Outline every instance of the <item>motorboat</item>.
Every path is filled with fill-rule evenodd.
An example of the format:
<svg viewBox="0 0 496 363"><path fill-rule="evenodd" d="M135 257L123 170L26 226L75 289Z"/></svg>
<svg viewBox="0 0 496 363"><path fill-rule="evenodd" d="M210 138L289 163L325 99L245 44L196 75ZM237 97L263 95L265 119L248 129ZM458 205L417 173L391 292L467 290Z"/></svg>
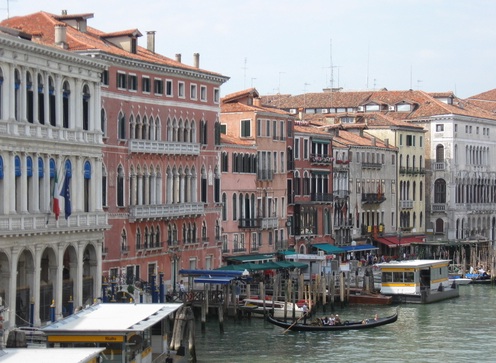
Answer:
<svg viewBox="0 0 496 363"><path fill-rule="evenodd" d="M241 301L238 307L239 309L249 313L251 312L261 317L265 314L270 314L276 318L293 317L293 313L296 318L299 318L303 316L303 308L291 302L268 300L270 299L265 299L246 298Z"/></svg>

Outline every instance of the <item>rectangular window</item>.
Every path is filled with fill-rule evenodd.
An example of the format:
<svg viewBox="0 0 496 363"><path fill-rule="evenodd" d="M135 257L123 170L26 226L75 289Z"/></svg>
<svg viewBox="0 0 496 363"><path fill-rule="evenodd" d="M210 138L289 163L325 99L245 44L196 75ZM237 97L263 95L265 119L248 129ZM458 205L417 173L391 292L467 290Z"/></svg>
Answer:
<svg viewBox="0 0 496 363"><path fill-rule="evenodd" d="M413 146L413 139L412 135L406 135L406 146Z"/></svg>
<svg viewBox="0 0 496 363"><path fill-rule="evenodd" d="M271 132L270 127L270 120L266 120L266 135L264 136L270 137L271 134L270 130Z"/></svg>
<svg viewBox="0 0 496 363"><path fill-rule="evenodd" d="M128 89L133 91L137 91L138 86L137 85L138 81L137 80L137 76L135 75L128 75Z"/></svg>
<svg viewBox="0 0 496 363"><path fill-rule="evenodd" d="M277 121L273 121L273 135L272 135L274 140L278 139L277 138Z"/></svg>
<svg viewBox="0 0 496 363"><path fill-rule="evenodd" d="M251 124L250 120L241 120L241 137L251 137Z"/></svg>
<svg viewBox="0 0 496 363"><path fill-rule="evenodd" d="M419 146L422 147L423 147L423 138L421 135L419 138Z"/></svg>
<svg viewBox="0 0 496 363"><path fill-rule="evenodd" d="M185 86L184 82L178 82L178 97L181 98L185 98Z"/></svg>
<svg viewBox="0 0 496 363"><path fill-rule="evenodd" d="M207 101L207 87L205 86L201 86L200 91L200 100L203 101Z"/></svg>
<svg viewBox="0 0 496 363"><path fill-rule="evenodd" d="M213 92L214 92L214 103L218 104L220 101L220 90L217 88L215 88Z"/></svg>
<svg viewBox="0 0 496 363"><path fill-rule="evenodd" d="M166 80L166 96L173 96L173 84L172 80Z"/></svg>
<svg viewBox="0 0 496 363"><path fill-rule="evenodd" d="M257 119L257 137L261 137L262 135L262 121L259 119Z"/></svg>
<svg viewBox="0 0 496 363"><path fill-rule="evenodd" d="M108 70L104 70L101 75L101 83L104 85L108 86L109 84L109 74Z"/></svg>
<svg viewBox="0 0 496 363"><path fill-rule="evenodd" d="M220 128L220 132L223 134L227 134L227 124L221 124Z"/></svg>
<svg viewBox="0 0 496 363"><path fill-rule="evenodd" d="M195 84L191 84L190 87L190 97L192 100L196 100L197 98L197 85Z"/></svg>
<svg viewBox="0 0 496 363"><path fill-rule="evenodd" d="M285 135L284 130L284 121L280 121L280 131L279 136L280 134L280 139L283 140L285 139L284 136Z"/></svg>
<svg viewBox="0 0 496 363"><path fill-rule="evenodd" d="M294 157L295 159L299 159L300 157L300 140L299 138L295 138L294 145Z"/></svg>
<svg viewBox="0 0 496 363"><path fill-rule="evenodd" d="M293 136L292 131L293 133L293 123L292 121L288 121L287 124L287 137L291 138Z"/></svg>
<svg viewBox="0 0 496 363"><path fill-rule="evenodd" d="M444 124L436 124L436 132L440 132L444 131Z"/></svg>
<svg viewBox="0 0 496 363"><path fill-rule="evenodd" d="M154 93L158 95L162 95L163 93L163 81L160 79L154 79Z"/></svg>
<svg viewBox="0 0 496 363"><path fill-rule="evenodd" d="M304 142L303 147L303 159L308 159L309 155L308 156L309 148L309 140L305 138L303 141Z"/></svg>
<svg viewBox="0 0 496 363"><path fill-rule="evenodd" d="M150 93L151 88L150 87L150 78L148 77L142 77L142 92L146 93Z"/></svg>
<svg viewBox="0 0 496 363"><path fill-rule="evenodd" d="M117 75L117 87L120 89L125 89L127 88L126 85L127 78L125 73L118 72Z"/></svg>

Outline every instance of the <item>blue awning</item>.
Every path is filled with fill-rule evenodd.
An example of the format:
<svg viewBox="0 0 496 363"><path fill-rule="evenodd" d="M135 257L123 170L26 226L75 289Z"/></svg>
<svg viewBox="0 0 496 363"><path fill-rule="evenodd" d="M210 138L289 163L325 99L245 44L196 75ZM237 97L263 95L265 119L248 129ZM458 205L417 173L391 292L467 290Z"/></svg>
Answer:
<svg viewBox="0 0 496 363"><path fill-rule="evenodd" d="M225 277L219 276L201 276L199 277L194 279L195 284L196 283L200 283L221 284L227 284L231 283L231 281L236 279L236 277L231 277L223 276Z"/></svg>
<svg viewBox="0 0 496 363"><path fill-rule="evenodd" d="M319 244L315 244L311 246L324 251L327 253L334 254L343 253L347 252L345 250L339 247L326 243L323 243Z"/></svg>
<svg viewBox="0 0 496 363"><path fill-rule="evenodd" d="M341 246L341 248L347 252L368 251L366 250L376 250L379 248L370 244L363 244L365 245L346 246Z"/></svg>

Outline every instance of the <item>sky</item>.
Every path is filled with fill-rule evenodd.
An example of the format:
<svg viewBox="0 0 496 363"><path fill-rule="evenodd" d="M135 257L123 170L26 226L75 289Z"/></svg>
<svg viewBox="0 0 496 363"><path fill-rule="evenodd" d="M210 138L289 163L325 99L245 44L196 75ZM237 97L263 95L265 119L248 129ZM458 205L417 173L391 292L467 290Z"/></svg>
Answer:
<svg viewBox="0 0 496 363"><path fill-rule="evenodd" d="M42 11L57 14L66 9L69 14L94 13L94 18L88 20L90 26L106 32L112 32L136 28L143 34L138 44L146 48L146 31L156 31L156 52L174 59L176 54L181 54L183 63L193 65L193 53L200 53L200 68L219 73L230 78L221 87L221 96L249 88L255 87L261 95L321 92L324 88L337 87L347 90L371 90L385 88L389 90L423 90L429 92L453 91L458 97L465 98L496 88L494 70L496 63L496 25L496 2L484 0L369 0L170 0L0 0L0 19Z"/></svg>

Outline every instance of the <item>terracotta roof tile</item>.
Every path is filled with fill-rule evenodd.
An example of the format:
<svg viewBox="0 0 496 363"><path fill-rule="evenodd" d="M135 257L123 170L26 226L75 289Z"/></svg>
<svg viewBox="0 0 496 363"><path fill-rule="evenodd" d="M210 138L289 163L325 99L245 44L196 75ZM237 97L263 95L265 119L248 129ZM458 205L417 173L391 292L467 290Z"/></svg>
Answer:
<svg viewBox="0 0 496 363"><path fill-rule="evenodd" d="M200 71L207 74L222 76L218 73L208 71L184 64L172 59L150 51L143 47L138 46L136 53L129 52L113 44L105 38L110 36L125 35L132 35L136 36L141 35L137 29L123 31L110 33L106 33L88 26L86 32L82 32L70 26L67 26L67 43L69 51L99 51L121 57L125 57L131 59L184 69ZM14 17L3 20L0 25L6 27L17 29L34 36L32 41L42 44L55 47L55 25L66 24L60 20L68 19L72 19L78 16L88 18L92 14L71 15L56 15L45 12L39 12L28 15Z"/></svg>

